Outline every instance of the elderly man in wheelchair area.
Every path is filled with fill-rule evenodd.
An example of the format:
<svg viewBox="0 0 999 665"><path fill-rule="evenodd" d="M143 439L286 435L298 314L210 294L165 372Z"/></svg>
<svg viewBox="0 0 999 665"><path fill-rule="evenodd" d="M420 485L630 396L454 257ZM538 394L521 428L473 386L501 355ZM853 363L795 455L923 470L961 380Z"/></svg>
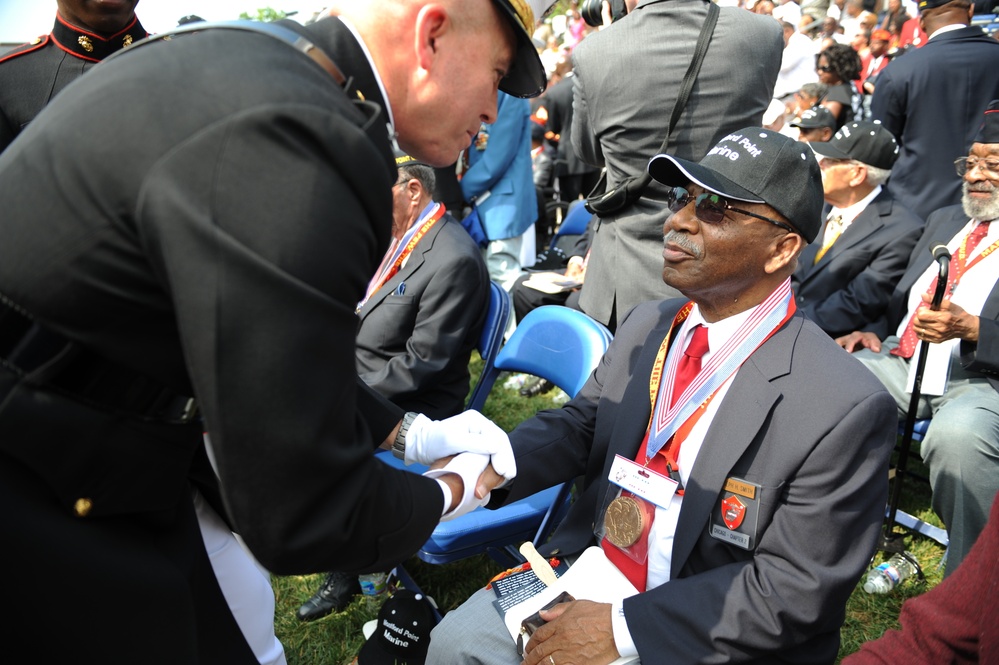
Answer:
<svg viewBox="0 0 999 665"><path fill-rule="evenodd" d="M949 541L945 574L949 575L964 560L986 522L991 504L999 488L999 304L999 240L999 225L992 227L999 215L999 100L992 101L984 115L984 121L967 155L955 161L957 174L963 178L962 204L942 208L931 214L887 306L888 327L880 331L855 331L836 341L878 376L895 398L901 418L908 410L910 397L907 387L914 364L914 352L920 341L930 342L917 413L918 418L932 418L919 450L929 469L933 508L947 526ZM945 297L938 312L928 306L935 288L938 267L931 250L938 245L946 245L951 256Z"/></svg>

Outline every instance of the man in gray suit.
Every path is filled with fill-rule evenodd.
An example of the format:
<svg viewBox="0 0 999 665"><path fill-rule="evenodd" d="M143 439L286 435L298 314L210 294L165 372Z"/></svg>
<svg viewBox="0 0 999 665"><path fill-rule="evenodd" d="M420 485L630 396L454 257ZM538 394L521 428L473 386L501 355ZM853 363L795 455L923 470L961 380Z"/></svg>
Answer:
<svg viewBox="0 0 999 665"><path fill-rule="evenodd" d="M489 277L480 250L466 231L432 195L436 179L433 167L397 150L395 159L399 174L393 189L393 222L391 243L358 308L359 324L356 341L357 376L368 386L403 410L421 413L432 419L444 419L462 412L469 387L469 361L484 324L489 298ZM297 611L298 619L313 620L344 609L354 596L362 592L356 575L335 571L329 573L320 587Z"/></svg>
<svg viewBox="0 0 999 665"><path fill-rule="evenodd" d="M663 228L663 278L693 301L657 301L637 306L622 323L608 351L578 395L560 410L544 411L509 435L518 463L518 478L492 494L494 503L513 501L549 486L583 476L581 492L542 553L570 557L598 544L640 592L611 604L580 600L554 606L526 646L525 665L606 664L620 657L639 657L643 665L714 662L783 663L833 662L847 600L876 546L887 497L887 464L897 425L893 400L875 378L794 307L789 280L802 247L819 233L822 193L818 166L807 145L762 128L745 128L725 137L699 164L663 154L651 160L649 173L669 187L672 212ZM515 645L492 604L496 593L486 588L447 616L433 633L428 663L519 663ZM627 481L636 475L657 483L650 492ZM636 544L620 539L631 532Z"/></svg>
<svg viewBox="0 0 999 665"><path fill-rule="evenodd" d="M577 153L587 162L606 167L608 191L630 177L644 173L649 158L660 150L675 99L708 11L706 0L642 0L623 18L584 39L573 52L575 77L572 140ZM689 99L670 137L669 153L686 160L699 160L718 140L740 127L761 124L763 114L770 102L781 63L783 40L780 25L770 17L755 15L736 7L722 8L711 41ZM595 235L587 282L581 291L580 306L587 313L612 328L638 302L678 295L660 279L661 225L666 212L666 189L653 182L635 204L603 219Z"/></svg>

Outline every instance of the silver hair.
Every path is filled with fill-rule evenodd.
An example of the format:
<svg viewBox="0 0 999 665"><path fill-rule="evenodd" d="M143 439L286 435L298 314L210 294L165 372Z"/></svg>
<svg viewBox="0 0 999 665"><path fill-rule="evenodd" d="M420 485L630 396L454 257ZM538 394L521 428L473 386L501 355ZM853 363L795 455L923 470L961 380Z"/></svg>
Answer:
<svg viewBox="0 0 999 665"><path fill-rule="evenodd" d="M866 184L872 187L884 184L891 174L891 169L880 168L863 163L864 162L855 161L854 163L863 165L867 171Z"/></svg>

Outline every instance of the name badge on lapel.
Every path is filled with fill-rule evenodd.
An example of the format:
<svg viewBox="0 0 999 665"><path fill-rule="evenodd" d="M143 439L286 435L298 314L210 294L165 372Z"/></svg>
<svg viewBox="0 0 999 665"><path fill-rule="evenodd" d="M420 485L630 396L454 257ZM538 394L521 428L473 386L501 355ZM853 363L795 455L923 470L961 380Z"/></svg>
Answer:
<svg viewBox="0 0 999 665"><path fill-rule="evenodd" d="M755 548L759 514L760 486L731 476L726 481L717 504L712 512L710 536L746 550Z"/></svg>

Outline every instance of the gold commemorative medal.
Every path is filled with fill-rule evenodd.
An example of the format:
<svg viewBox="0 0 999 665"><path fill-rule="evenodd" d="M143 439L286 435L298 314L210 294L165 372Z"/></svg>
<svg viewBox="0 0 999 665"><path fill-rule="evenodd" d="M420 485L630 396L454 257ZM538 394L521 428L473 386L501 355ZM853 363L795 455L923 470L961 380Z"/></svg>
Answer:
<svg viewBox="0 0 999 665"><path fill-rule="evenodd" d="M629 497L619 496L612 501L605 512L605 528L607 540L619 548L629 547L637 542L643 530L644 521L641 507L636 499Z"/></svg>

